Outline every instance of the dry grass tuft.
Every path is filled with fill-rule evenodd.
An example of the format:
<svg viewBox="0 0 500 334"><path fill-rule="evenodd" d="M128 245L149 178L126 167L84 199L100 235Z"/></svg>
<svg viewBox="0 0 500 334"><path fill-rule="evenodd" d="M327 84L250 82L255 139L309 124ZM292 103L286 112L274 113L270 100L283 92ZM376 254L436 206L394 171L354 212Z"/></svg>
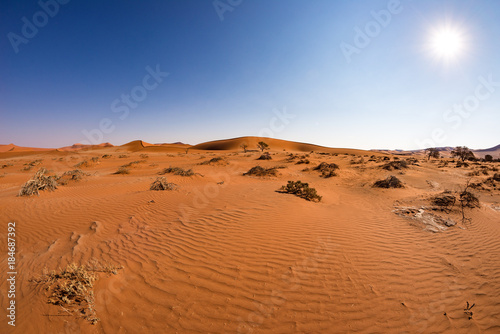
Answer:
<svg viewBox="0 0 500 334"><path fill-rule="evenodd" d="M318 195L316 189L309 187L308 183L304 183L300 181L288 181L287 185L280 188L277 192L285 193L289 193L305 199L309 201L317 201L317 202L321 201L322 197Z"/></svg>
<svg viewBox="0 0 500 334"><path fill-rule="evenodd" d="M321 172L321 177L327 178L335 176L337 176L335 170L339 169L338 165L334 163L330 163L322 162L317 166L312 169L316 170Z"/></svg>
<svg viewBox="0 0 500 334"><path fill-rule="evenodd" d="M383 180L376 181L373 186L373 187L384 188L404 188L404 186L403 184L397 177L393 176L389 176L389 177Z"/></svg>
<svg viewBox="0 0 500 334"><path fill-rule="evenodd" d="M39 191L47 190L52 191L57 189L58 184L54 176L48 176L44 174L48 171L44 168L40 168L36 173L33 178L29 180L22 186L18 196L24 196L39 195Z"/></svg>
<svg viewBox="0 0 500 334"><path fill-rule="evenodd" d="M223 157L215 157L211 159L200 163L200 165L227 165L228 163L227 159Z"/></svg>
<svg viewBox="0 0 500 334"><path fill-rule="evenodd" d="M185 170L179 167L168 167L170 168L165 168L157 174L162 175L170 173L175 175L186 176L192 176L195 174L192 170L192 169Z"/></svg>
<svg viewBox="0 0 500 334"><path fill-rule="evenodd" d="M73 263L68 265L63 269L60 268L58 272L54 271L48 272L45 270L41 276L28 280L33 283L43 285L47 293L48 303L60 306L64 312L83 318L94 325L100 320L97 316L95 308L94 291L93 292L94 283L98 278L98 272L116 275L123 267L109 264L100 265L96 260L88 264L79 266Z"/></svg>
<svg viewBox="0 0 500 334"><path fill-rule="evenodd" d="M88 176L90 174L83 172L83 171L79 169L75 169L75 170L64 172L61 176L57 178L58 183L62 185L66 185L69 181L80 181L84 176Z"/></svg>
<svg viewBox="0 0 500 334"><path fill-rule="evenodd" d="M270 154L268 153L270 152L266 152L262 154L257 160L272 160L272 158Z"/></svg>
<svg viewBox="0 0 500 334"><path fill-rule="evenodd" d="M151 190L159 191L168 190L174 190L178 187L173 183L168 183L166 178L164 177L159 177L151 184L150 189Z"/></svg>
<svg viewBox="0 0 500 334"><path fill-rule="evenodd" d="M277 176L278 174L277 169L276 167L270 168L264 168L260 166L257 166L253 167L247 172L242 175L257 176L261 177L266 176Z"/></svg>
<svg viewBox="0 0 500 334"><path fill-rule="evenodd" d="M115 172L112 174L122 174L122 175L126 174L130 174L130 170L128 168L124 167L119 167L119 169Z"/></svg>

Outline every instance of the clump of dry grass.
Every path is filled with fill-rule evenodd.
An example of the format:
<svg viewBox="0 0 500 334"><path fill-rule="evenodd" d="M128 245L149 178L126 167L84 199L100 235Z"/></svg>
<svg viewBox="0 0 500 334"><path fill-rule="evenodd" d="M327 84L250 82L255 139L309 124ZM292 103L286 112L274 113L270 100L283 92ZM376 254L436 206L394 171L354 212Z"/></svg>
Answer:
<svg viewBox="0 0 500 334"><path fill-rule="evenodd" d="M287 185L280 188L277 192L285 193L289 193L305 199L309 201L317 201L317 202L321 201L322 197L318 195L316 189L309 187L308 183L304 183L300 181L288 181Z"/></svg>
<svg viewBox="0 0 500 334"><path fill-rule="evenodd" d="M162 175L170 173L175 175L186 176L192 176L195 174L192 170L192 169L185 170L179 167L168 167L170 168L165 168L157 174Z"/></svg>
<svg viewBox="0 0 500 334"><path fill-rule="evenodd" d="M104 159L108 159L112 157L112 155L106 154L105 154L100 158Z"/></svg>
<svg viewBox="0 0 500 334"><path fill-rule="evenodd" d="M89 161L87 160L83 160L85 161L80 161L82 162L75 164L77 165L74 165L75 168L92 167L93 165L93 160Z"/></svg>
<svg viewBox="0 0 500 334"><path fill-rule="evenodd" d="M272 160L272 158L270 154L268 153L270 152L266 152L262 154L257 160Z"/></svg>
<svg viewBox="0 0 500 334"><path fill-rule="evenodd" d="M376 181L373 186L373 187L384 188L404 188L404 187L403 183L396 177L394 176L390 176L386 178L387 179Z"/></svg>
<svg viewBox="0 0 500 334"><path fill-rule="evenodd" d="M150 189L151 190L159 191L168 190L174 190L178 187L173 183L169 183L165 177L159 177L151 184Z"/></svg>
<svg viewBox="0 0 500 334"><path fill-rule="evenodd" d="M140 158L145 159L149 158L150 157L146 154L140 154Z"/></svg>
<svg viewBox="0 0 500 334"><path fill-rule="evenodd" d="M132 168L141 163L145 163L147 161L145 160L140 160L136 161L133 161L127 164L122 165L121 167L126 168L130 167Z"/></svg>
<svg viewBox="0 0 500 334"><path fill-rule="evenodd" d="M125 154L121 154L123 155L119 155L118 158L128 158L129 156Z"/></svg>
<svg viewBox="0 0 500 334"><path fill-rule="evenodd" d="M296 165L300 164L310 164L310 160L306 159L301 159L294 164L298 164Z"/></svg>
<svg viewBox="0 0 500 334"><path fill-rule="evenodd" d="M47 293L47 303L60 306L66 313L83 318L94 325L100 320L97 316L95 307L95 303L93 287L95 282L98 278L98 272L116 275L123 267L109 264L99 264L96 260L88 264L79 266L74 263L67 265L66 268L48 272L46 269L41 276L29 279L29 281L34 283L43 285Z"/></svg>
<svg viewBox="0 0 500 334"><path fill-rule="evenodd" d="M381 167L381 168L389 171L396 170L400 170L408 168L408 162L405 160L395 160L390 162L389 162L379 167Z"/></svg>
<svg viewBox="0 0 500 334"><path fill-rule="evenodd" d="M332 177L337 175L335 171L335 170L339 169L339 166L334 163L330 163L322 162L317 166L312 169L316 170L321 172L321 177L327 178Z"/></svg>
<svg viewBox="0 0 500 334"><path fill-rule="evenodd" d="M1 169L13 166L13 164L9 163L5 164L0 165L0 169Z"/></svg>
<svg viewBox="0 0 500 334"><path fill-rule="evenodd" d="M456 202L456 197L449 191L444 191L444 192L431 198L431 203L436 206L441 210L447 212L451 211Z"/></svg>
<svg viewBox="0 0 500 334"><path fill-rule="evenodd" d="M260 166L257 166L253 167L247 172L242 175L257 176L261 177L266 176L277 176L278 174L277 169L276 167L270 168L264 168Z"/></svg>
<svg viewBox="0 0 500 334"><path fill-rule="evenodd" d="M76 170L68 171L64 172L61 176L57 178L58 183L62 185L66 185L69 181L80 181L84 176L88 176L90 174L83 172L83 171L79 169L74 169Z"/></svg>
<svg viewBox="0 0 500 334"><path fill-rule="evenodd" d="M128 168L124 167L119 167L119 169L115 172L112 174L122 174L122 175L126 174L130 174L130 170Z"/></svg>
<svg viewBox="0 0 500 334"><path fill-rule="evenodd" d="M38 159L27 163L25 163L23 168L22 171L28 171L32 169L32 168L41 164L43 160L42 159Z"/></svg>
<svg viewBox="0 0 500 334"><path fill-rule="evenodd" d="M58 184L54 176L48 176L44 174L48 171L44 168L40 168L36 173L33 178L29 180L22 186L18 196L24 196L39 195L39 191L47 190L52 191L57 189Z"/></svg>
<svg viewBox="0 0 500 334"><path fill-rule="evenodd" d="M227 165L228 163L227 159L224 157L215 157L211 159L200 163L200 165Z"/></svg>

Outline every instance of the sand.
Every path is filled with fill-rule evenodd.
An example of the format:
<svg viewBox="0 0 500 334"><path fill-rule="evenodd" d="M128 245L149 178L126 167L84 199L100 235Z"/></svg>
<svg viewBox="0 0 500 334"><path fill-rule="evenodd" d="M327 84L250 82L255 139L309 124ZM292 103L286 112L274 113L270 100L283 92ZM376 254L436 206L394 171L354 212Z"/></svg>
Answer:
<svg viewBox="0 0 500 334"><path fill-rule="evenodd" d="M467 175L480 167L455 168L453 163L438 169L440 162L417 156L418 162L406 169L389 171L381 168L386 159L395 160L390 154L356 150L323 148L319 146L268 139L272 160L257 160L259 151L244 153L240 145L246 141L254 151L257 137L246 137L191 146L180 144L155 145L137 141L122 146L86 148L82 150L14 152L0 152L0 183L1 248L5 250L7 223L15 221L17 245L16 328L9 327L5 318L0 323L1 333L496 333L500 332L500 187L487 190L472 189L482 202L480 208L466 210L468 221L462 222L458 209L448 213L430 210L430 198L446 190L458 191L471 178ZM116 275L101 273L94 287L96 313L100 321L94 324L47 302L46 290L28 279L71 263L83 264L93 259L123 266ZM58 175L75 168L74 164L100 157L81 170L88 174L78 181L70 181L53 192L45 191L34 197L17 197L20 188L41 166ZM323 197L319 203L276 191L289 180L308 182ZM198 174L188 177L170 174L163 175L178 188L172 191L150 191L149 186L167 166L191 169ZM373 182L395 175L406 185L400 189L380 189L372 187ZM339 164L338 176L324 178L311 168L322 162ZM277 177L242 176L251 168L258 165L268 168L280 166ZM435 215L451 219L457 224L450 226L433 226ZM7 282L0 280L1 306L7 305ZM135 161L127 174L113 174L121 166ZM472 320L463 312L467 302L474 304ZM216 157L223 157L226 163L199 164ZM474 176L473 182L483 181L495 174L491 170L488 175ZM403 213L409 209L425 211L419 216ZM29 170L23 170L27 163L42 159ZM481 163L489 168L500 168L498 163ZM1 256L1 267L7 268L7 256ZM290 152L300 156L290 160ZM296 164L300 159L310 163Z"/></svg>

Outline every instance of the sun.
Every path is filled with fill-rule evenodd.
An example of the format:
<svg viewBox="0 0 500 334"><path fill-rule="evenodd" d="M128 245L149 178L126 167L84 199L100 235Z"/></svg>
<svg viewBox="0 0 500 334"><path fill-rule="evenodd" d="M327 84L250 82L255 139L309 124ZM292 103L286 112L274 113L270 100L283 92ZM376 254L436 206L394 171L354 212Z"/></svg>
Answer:
<svg viewBox="0 0 500 334"><path fill-rule="evenodd" d="M465 45L465 40L464 35L459 29L447 26L437 29L432 32L430 43L430 48L435 57L447 61L455 60L458 58L464 53Z"/></svg>

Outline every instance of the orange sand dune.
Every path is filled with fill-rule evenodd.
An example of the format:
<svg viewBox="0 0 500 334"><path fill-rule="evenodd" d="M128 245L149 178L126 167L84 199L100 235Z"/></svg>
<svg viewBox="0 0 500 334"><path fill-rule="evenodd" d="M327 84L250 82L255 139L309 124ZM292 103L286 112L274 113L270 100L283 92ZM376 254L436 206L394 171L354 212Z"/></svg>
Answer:
<svg viewBox="0 0 500 334"><path fill-rule="evenodd" d="M50 151L54 149L48 148L43 148L25 147L17 146L13 144L9 144L7 145L0 145L0 152L9 152L7 151L14 152L18 152L37 151Z"/></svg>
<svg viewBox="0 0 500 334"><path fill-rule="evenodd" d="M108 143L103 143L96 145L89 145L77 143L70 146L69 146L58 148L59 151L73 151L85 149L99 149L105 147L114 147L112 144Z"/></svg>
<svg viewBox="0 0 500 334"><path fill-rule="evenodd" d="M4 223L0 249L7 250L7 222L16 222L16 328L11 328L4 319L0 323L0 333L374 333L500 333L500 182L490 181L500 164L493 163L456 168L455 164L421 158L408 168L391 171L381 168L391 155L356 154L320 155L329 149L312 145L265 139L270 144L272 160L257 160L261 152L243 153L239 145L244 138L215 142L229 149L216 152L214 143L206 144L210 151L191 150L165 155L165 148L137 141L118 147L84 151L16 152L0 153L0 221ZM99 321L93 325L77 313L68 313L68 307L49 304L50 293L29 279L73 263L84 264L93 259L124 267L115 274L100 273L94 285L94 308ZM459 191L471 177L471 172L488 169L471 180L488 187L471 189L480 198L480 208L466 209L467 220L463 222L457 205L449 213L432 209L429 199L445 190ZM84 160L93 162L79 167L85 173L81 180L72 180L53 191L41 191L39 196L17 197L20 188L41 166L59 176ZM318 203L275 191L292 179L307 182L323 197ZM197 174L187 177L171 174L163 175L178 188L170 191L150 191L149 186L166 166L191 169ZM372 188L373 182L396 175L406 186L397 190ZM262 177L243 176L249 169L258 165L266 168L279 167L277 176ZM336 176L325 178L314 168L322 162L337 164ZM0 303L6 312L8 284L5 278L0 281ZM227 164L199 164L216 157L225 158ZM467 302L474 304L472 320L463 312ZM281 149L306 152L295 159ZM0 266L7 269L7 257L5 252L0 259ZM126 165L130 174L113 174ZM252 137L248 145L254 145L257 138Z"/></svg>
<svg viewBox="0 0 500 334"><path fill-rule="evenodd" d="M231 139L212 141L192 146L192 149L215 151L225 150L240 151L242 150L241 145L248 145L248 150L253 150L257 149L257 142L264 141L269 145L271 151L283 151L308 152L313 151L333 153L364 154L373 154L373 152L354 149L331 148L310 144L263 137L240 137Z"/></svg>

